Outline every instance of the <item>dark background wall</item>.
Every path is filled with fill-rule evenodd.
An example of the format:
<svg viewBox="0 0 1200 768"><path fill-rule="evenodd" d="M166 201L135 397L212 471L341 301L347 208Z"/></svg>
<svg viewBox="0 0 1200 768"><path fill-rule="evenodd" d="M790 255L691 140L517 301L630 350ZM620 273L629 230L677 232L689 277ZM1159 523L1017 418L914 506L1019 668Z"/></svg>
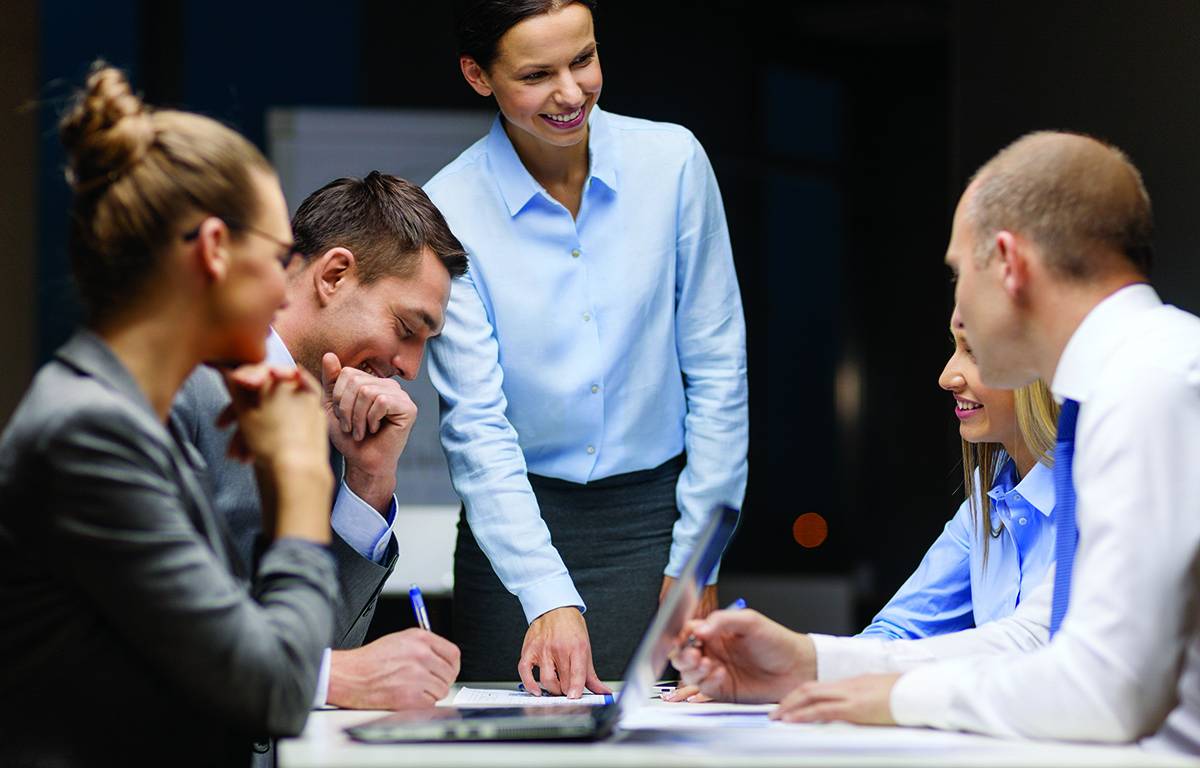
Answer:
<svg viewBox="0 0 1200 768"><path fill-rule="evenodd" d="M1166 299L1200 311L1200 274L1191 251L1200 240L1200 219L1191 213L1200 189L1195 136L1200 125L1200 3L1166 0L1153 3L1008 0L1002 2L799 2L786 5L662 0L653 3L602 2L597 22L607 110L685 124L697 134L712 158L725 199L748 321L751 387L751 476L743 527L726 560L726 575L847 576L858 586L857 618L864 620L901 583L957 505L957 441L950 403L935 381L947 355L951 293L941 261L954 204L969 172L1006 143L1032 128L1066 128L1094 133L1121 145L1144 170L1159 222L1157 284ZM4 4L3 82L0 94L5 279L0 304L4 367L0 417L5 419L32 370L66 336L77 317L65 271L64 212L68 201L53 126L64 97L98 55L126 68L151 103L182 106L224 119L261 144L267 107L294 105L480 108L457 72L447 4L358 0L345 3L115 0L101 5L61 0ZM792 522L803 512L818 512L829 522L829 539L816 549L802 549L792 537ZM33 113L15 110L31 98L42 103Z"/></svg>
<svg viewBox="0 0 1200 768"><path fill-rule="evenodd" d="M38 4L35 0L10 0L0 15L0 115L0 245L0 265L3 277L0 281L0 391L0 419L4 420L28 383L34 360L34 286L37 206L35 178L37 163L36 111L32 110L32 96L38 91L40 74L37 62Z"/></svg>

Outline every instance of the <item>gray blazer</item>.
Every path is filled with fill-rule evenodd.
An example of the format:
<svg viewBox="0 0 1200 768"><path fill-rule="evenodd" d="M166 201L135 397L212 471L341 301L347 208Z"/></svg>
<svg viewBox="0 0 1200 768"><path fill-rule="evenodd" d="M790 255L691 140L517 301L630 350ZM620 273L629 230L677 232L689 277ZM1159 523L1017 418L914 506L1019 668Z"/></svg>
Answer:
<svg viewBox="0 0 1200 768"><path fill-rule="evenodd" d="M172 419L203 456L213 485L216 510L225 519L232 533L235 550L247 567L255 561L256 545L261 539L262 523L261 501L253 468L226 456L233 428L218 429L214 422L231 401L219 374L210 368L201 365L185 383L173 404ZM361 645L369 627L381 590L397 561L397 545L394 539L389 543L382 565L365 558L339 537L335 530L330 550L337 562L339 599L335 607L333 648L353 648ZM330 446L335 479L342 475L342 457Z"/></svg>
<svg viewBox="0 0 1200 768"><path fill-rule="evenodd" d="M291 735L301 731L312 702L321 657L331 635L336 565L326 548L298 540L279 540L266 549L250 585L222 518L214 513L204 484L202 459L175 430L164 427L126 369L99 337L81 330L39 372L0 439L0 697L0 764L140 764L156 758L168 764L228 765L249 763L251 741L265 735Z"/></svg>

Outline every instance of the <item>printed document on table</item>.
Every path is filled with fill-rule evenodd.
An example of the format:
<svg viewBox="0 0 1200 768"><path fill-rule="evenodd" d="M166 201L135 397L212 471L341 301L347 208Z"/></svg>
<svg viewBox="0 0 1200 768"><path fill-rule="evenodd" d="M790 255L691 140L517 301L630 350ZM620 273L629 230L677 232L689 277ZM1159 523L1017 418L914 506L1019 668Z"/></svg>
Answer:
<svg viewBox="0 0 1200 768"><path fill-rule="evenodd" d="M557 706L602 705L613 701L612 694L597 694L585 693L578 699L570 699L564 696L535 696L525 691L497 689L483 689L464 687L457 692L451 704L457 707L521 707L538 706L553 707Z"/></svg>

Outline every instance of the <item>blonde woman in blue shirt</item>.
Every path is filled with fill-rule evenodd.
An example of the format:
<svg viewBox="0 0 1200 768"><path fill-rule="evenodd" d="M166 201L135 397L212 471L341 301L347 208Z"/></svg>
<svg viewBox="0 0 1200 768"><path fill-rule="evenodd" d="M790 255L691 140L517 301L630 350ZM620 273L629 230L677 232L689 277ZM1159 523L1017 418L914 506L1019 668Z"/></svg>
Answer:
<svg viewBox="0 0 1200 768"><path fill-rule="evenodd" d="M917 639L971 628L1010 615L1025 596L1041 584L1054 557L1052 516L1054 493L1051 465L1059 409L1046 385L1039 380L1015 392L983 386L957 312L950 323L955 349L939 379L939 386L953 394L962 442L964 501L917 569L860 635L885 639ZM986 491L981 486L981 478L992 478Z"/></svg>
<svg viewBox="0 0 1200 768"><path fill-rule="evenodd" d="M955 633L1009 616L1043 583L1054 557L1052 452L1055 443L1058 408L1048 388L1039 380L1017 391L999 390L983 385L957 311L950 321L954 350L939 378L939 385L952 395L962 443L964 500L916 570L859 636L881 640L910 640ZM803 644L804 666L822 679L881 669L890 650L887 644L860 643L823 635L807 635ZM663 698L669 701L706 701L695 686L682 686ZM981 478L990 478L986 492L981 484Z"/></svg>
<svg viewBox="0 0 1200 768"><path fill-rule="evenodd" d="M596 106L603 81L593 29L591 0L479 0L461 4L456 17L462 74L478 95L495 99L500 112L490 132L434 177L425 188L471 256L472 270L452 291L444 334L430 344L430 374L442 400L442 438L455 488L464 502L455 565L454 635L463 652L463 679L511 679L515 668L530 691L567 694L607 691L599 677L619 677L662 593L679 571L708 514L718 503L741 507L747 474L748 419L744 320L721 198L709 160L693 135L683 127L608 114ZM704 592L702 612L716 606L715 584Z"/></svg>

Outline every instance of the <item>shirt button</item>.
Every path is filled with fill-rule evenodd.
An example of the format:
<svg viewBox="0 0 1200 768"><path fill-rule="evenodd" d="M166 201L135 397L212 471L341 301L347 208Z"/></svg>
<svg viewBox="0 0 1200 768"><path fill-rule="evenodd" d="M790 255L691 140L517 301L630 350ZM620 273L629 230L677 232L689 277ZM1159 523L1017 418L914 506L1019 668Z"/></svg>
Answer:
<svg viewBox="0 0 1200 768"><path fill-rule="evenodd" d="M599 392L600 387L597 385L592 385L591 388L591 392L594 394Z"/></svg>
<svg viewBox="0 0 1200 768"><path fill-rule="evenodd" d="M1020 517L1018 521L1020 525L1026 525L1028 521L1026 517Z"/></svg>
<svg viewBox="0 0 1200 768"><path fill-rule="evenodd" d="M581 254L580 250L578 249L573 249L571 252L571 256L574 258L579 258Z"/></svg>
<svg viewBox="0 0 1200 768"><path fill-rule="evenodd" d="M589 455L591 455L595 453L595 447L591 445L587 446L586 451Z"/></svg>
<svg viewBox="0 0 1200 768"><path fill-rule="evenodd" d="M590 321L591 317L591 313L585 312L582 316L583 320L586 322Z"/></svg>

